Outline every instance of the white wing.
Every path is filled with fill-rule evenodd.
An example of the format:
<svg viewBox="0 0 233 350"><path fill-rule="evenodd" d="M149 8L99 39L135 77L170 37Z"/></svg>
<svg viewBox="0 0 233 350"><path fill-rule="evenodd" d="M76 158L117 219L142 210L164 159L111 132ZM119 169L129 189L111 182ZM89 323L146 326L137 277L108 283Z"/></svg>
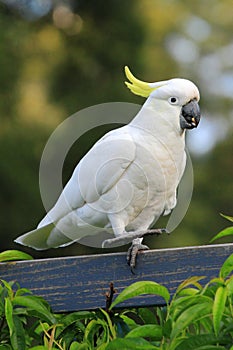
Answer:
<svg viewBox="0 0 233 350"><path fill-rule="evenodd" d="M65 187L56 204L39 224L37 229L29 232L17 238L17 242L23 244L31 246L37 249L45 249L49 246L57 246L71 244L71 236L79 238L85 236L90 228L88 224L85 226L81 219L79 228L77 213L79 208L85 212L86 208L86 204L95 202L115 185L128 167L133 162L135 155L136 147L128 131L128 127L126 126L110 132L100 139L82 159L75 169L71 178ZM68 237L62 234L67 229ZM53 224L57 225L58 230Z"/></svg>
<svg viewBox="0 0 233 350"><path fill-rule="evenodd" d="M102 195L115 185L124 172L134 159L136 147L128 131L127 126L109 132L100 139L82 159L75 169L71 178L65 187L56 204L41 222L38 227L44 226L52 222L55 222L63 217L73 210L80 208L86 203L93 203Z"/></svg>

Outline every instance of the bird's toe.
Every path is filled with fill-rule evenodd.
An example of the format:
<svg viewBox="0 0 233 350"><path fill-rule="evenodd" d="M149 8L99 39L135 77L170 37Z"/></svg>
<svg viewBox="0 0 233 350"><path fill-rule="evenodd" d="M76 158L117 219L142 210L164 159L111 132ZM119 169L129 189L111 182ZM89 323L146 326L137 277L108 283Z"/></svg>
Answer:
<svg viewBox="0 0 233 350"><path fill-rule="evenodd" d="M135 273L134 270L136 266L137 256L139 251L144 250L148 250L149 248L148 246L143 244L139 242L133 242L129 249L128 248L127 257L127 262L130 267L133 274Z"/></svg>

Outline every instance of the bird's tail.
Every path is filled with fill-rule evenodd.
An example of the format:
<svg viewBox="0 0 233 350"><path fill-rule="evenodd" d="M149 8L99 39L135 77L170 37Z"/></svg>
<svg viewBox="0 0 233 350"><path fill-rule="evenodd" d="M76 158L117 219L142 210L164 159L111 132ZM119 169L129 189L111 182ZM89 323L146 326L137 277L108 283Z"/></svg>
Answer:
<svg viewBox="0 0 233 350"><path fill-rule="evenodd" d="M99 228L91 225L77 226L77 228L65 234L62 233L57 226L53 223L48 224L26 233L18 237L15 242L32 248L38 250L44 250L52 248L64 247L76 242L89 246L94 247L102 247L102 242L109 238L113 238L114 237L112 229L103 228Z"/></svg>
<svg viewBox="0 0 233 350"><path fill-rule="evenodd" d="M74 241L70 239L64 235L60 232L56 232L56 241L51 242L49 239L51 232L55 227L56 226L52 223L51 223L44 226L31 231L24 234L18 237L15 241L15 242L23 245L28 246L37 250L45 250L53 247L54 248L65 246L73 243Z"/></svg>

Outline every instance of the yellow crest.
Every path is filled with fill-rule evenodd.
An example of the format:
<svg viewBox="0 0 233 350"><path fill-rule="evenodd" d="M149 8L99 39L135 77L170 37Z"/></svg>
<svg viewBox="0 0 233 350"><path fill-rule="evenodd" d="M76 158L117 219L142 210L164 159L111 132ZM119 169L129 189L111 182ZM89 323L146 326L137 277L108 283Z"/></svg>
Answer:
<svg viewBox="0 0 233 350"><path fill-rule="evenodd" d="M144 82L140 80L133 76L128 67L129 66L125 66L125 72L126 76L130 82L125 82L126 86L130 89L130 91L137 95L143 96L144 97L148 97L151 93L153 91L166 84L167 83L166 81L162 82L154 83L150 83Z"/></svg>

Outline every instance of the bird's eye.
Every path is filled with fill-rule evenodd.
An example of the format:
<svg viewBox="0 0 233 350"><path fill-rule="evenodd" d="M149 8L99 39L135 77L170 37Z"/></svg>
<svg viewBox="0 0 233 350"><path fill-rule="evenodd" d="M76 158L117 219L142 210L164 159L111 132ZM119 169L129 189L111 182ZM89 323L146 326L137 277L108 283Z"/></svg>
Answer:
<svg viewBox="0 0 233 350"><path fill-rule="evenodd" d="M170 97L169 99L169 103L172 104L177 104L178 100L176 97Z"/></svg>

